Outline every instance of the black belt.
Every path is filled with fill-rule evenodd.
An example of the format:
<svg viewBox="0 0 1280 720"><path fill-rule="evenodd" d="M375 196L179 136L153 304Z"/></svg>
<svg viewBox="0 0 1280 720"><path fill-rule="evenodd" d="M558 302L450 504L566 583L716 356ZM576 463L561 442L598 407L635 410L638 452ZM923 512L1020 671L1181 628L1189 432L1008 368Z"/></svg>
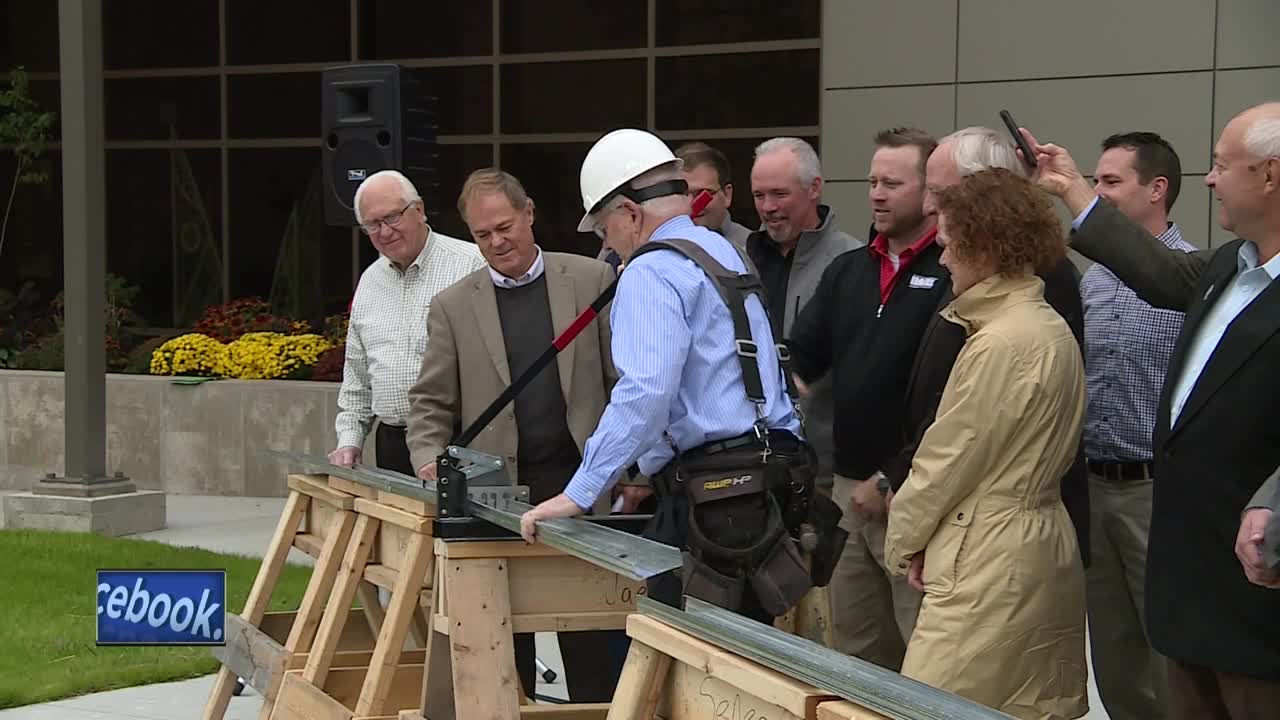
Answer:
<svg viewBox="0 0 1280 720"><path fill-rule="evenodd" d="M1086 460L1086 467L1089 472L1111 482L1149 480L1154 477L1154 464L1150 461L1108 461Z"/></svg>
<svg viewBox="0 0 1280 720"><path fill-rule="evenodd" d="M379 422L379 429L385 428L391 431L395 431L401 433L405 433L407 430L407 426L390 424L385 422Z"/></svg>
<svg viewBox="0 0 1280 720"><path fill-rule="evenodd" d="M706 455L712 455L742 447L761 443L753 430L741 435L726 439L706 443L681 454ZM800 441L793 433L785 430L774 429L768 431L770 445L782 452L794 452L797 448Z"/></svg>

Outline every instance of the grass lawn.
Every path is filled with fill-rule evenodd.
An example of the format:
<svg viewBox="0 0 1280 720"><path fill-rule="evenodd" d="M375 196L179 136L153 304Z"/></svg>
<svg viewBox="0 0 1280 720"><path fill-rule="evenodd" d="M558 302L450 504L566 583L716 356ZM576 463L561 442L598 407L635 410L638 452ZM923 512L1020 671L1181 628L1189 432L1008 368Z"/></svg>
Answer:
<svg viewBox="0 0 1280 720"><path fill-rule="evenodd" d="M260 560L149 541L102 537L90 534L0 529L0 709L110 689L189 678L214 672L219 666L208 647L96 647L96 568L145 568L226 569L228 612L240 613L259 568ZM293 610L298 606L312 569L290 565L285 568L272 598L270 610Z"/></svg>

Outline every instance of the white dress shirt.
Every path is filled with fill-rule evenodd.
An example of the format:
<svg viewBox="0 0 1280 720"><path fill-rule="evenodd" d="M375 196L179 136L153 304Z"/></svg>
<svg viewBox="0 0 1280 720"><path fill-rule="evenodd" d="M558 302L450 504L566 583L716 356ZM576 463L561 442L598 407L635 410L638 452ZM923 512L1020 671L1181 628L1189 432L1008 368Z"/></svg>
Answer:
<svg viewBox="0 0 1280 720"><path fill-rule="evenodd" d="M545 267L542 252L536 245L537 255L527 271L517 278L511 278L501 274L490 266L489 273L494 284L499 288L512 289L527 285L537 280L544 273Z"/></svg>
<svg viewBox="0 0 1280 720"><path fill-rule="evenodd" d="M1188 351L1184 366L1175 386L1171 399L1170 426L1175 424L1195 385L1230 324L1280 275L1280 253L1273 257L1266 263L1260 266L1257 246L1251 241L1246 241L1238 251L1238 271L1211 307L1197 330Z"/></svg>
<svg viewBox="0 0 1280 720"><path fill-rule="evenodd" d="M1258 247L1251 241L1245 241L1238 251L1238 270L1209 310L1196 330L1180 375L1176 380L1171 398L1170 427L1173 427L1208 362L1231 323L1280 275L1280 253L1259 267ZM1096 196L1090 203L1071 223L1077 231L1099 201ZM1206 294L1213 292L1212 286Z"/></svg>
<svg viewBox="0 0 1280 720"><path fill-rule="evenodd" d="M409 410L408 391L419 375L427 343L427 315L432 300L437 293L486 264L477 247L471 243L431 231L421 253L408 268L401 270L385 257L379 257L361 276L352 305L345 354L344 378L338 401L340 410L335 421L338 447L362 447L375 417L388 424L404 426Z"/></svg>

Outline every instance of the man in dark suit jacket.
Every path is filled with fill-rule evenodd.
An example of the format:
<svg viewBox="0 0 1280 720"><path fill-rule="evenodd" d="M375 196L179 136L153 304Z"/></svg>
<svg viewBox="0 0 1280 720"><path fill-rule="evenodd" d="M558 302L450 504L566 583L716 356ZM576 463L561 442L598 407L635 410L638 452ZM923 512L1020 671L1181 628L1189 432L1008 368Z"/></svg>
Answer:
<svg viewBox="0 0 1280 720"><path fill-rule="evenodd" d="M1280 427L1273 418L1280 395L1280 281L1280 164L1280 103L1268 103L1240 113L1224 129L1215 148L1213 169L1204 180L1219 199L1219 221L1242 237L1211 252L1187 254L1169 249L1106 202L1099 204L1065 148L1040 144L1024 131L1037 156L1036 182L1062 199L1075 219L1072 247L1106 267L1149 304L1186 313L1162 391L1153 438L1156 471L1148 555L1146 614L1151 644L1168 658L1172 718L1224 718L1231 720L1275 718L1280 701L1280 594L1247 581L1233 552L1242 510L1280 463Z"/></svg>

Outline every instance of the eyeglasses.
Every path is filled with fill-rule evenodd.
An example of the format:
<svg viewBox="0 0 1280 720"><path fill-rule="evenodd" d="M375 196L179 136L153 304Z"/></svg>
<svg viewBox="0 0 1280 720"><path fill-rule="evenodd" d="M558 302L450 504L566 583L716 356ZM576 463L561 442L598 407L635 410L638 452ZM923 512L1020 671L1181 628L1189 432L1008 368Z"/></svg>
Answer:
<svg viewBox="0 0 1280 720"><path fill-rule="evenodd" d="M402 209L367 224L361 224L360 229L366 235L372 235L378 230L380 225L385 225L389 227L397 227L403 218L405 212L417 201L411 201Z"/></svg>

